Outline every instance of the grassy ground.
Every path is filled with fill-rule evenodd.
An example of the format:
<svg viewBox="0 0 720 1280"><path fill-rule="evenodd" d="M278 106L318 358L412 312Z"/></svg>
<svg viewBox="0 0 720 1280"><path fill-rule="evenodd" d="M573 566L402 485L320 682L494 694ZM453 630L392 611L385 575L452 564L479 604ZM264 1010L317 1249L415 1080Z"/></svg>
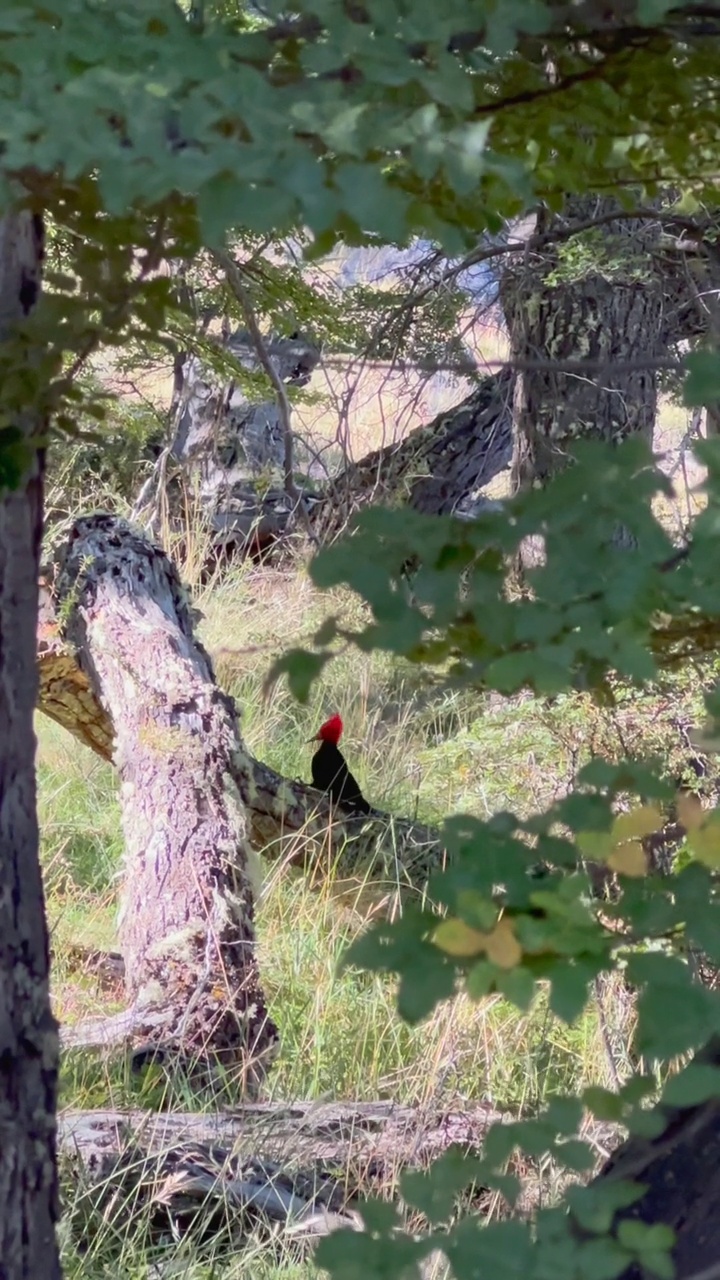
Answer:
<svg viewBox="0 0 720 1280"><path fill-rule="evenodd" d="M590 755L661 754L675 771L682 769L686 730L700 715L701 675L692 671L602 714L581 696L544 701L431 691L412 669L378 656L342 655L330 666L308 709L295 704L283 685L263 696L263 680L273 657L290 643L307 640L327 612L335 609L348 623L359 606L346 596L318 597L304 572L245 570L202 594L203 638L215 656L219 679L235 696L243 712L243 733L254 754L288 775L309 778L310 736L327 714L339 709L346 724L344 747L367 796L379 807L434 822L457 810L484 816L508 807L524 814L543 808L569 786L576 770ZM258 914L260 962L265 992L281 1034L282 1052L267 1086L270 1098L393 1098L419 1104L432 1099L453 1107L481 1099L518 1114L531 1114L556 1092L576 1090L587 1082L611 1085L615 1071L624 1072L633 1010L609 992L569 1029L550 1017L542 999L524 1016L497 997L473 1006L463 999L444 1006L422 1027L409 1029L395 1016L393 983L353 972L338 973L337 962L347 942L362 928L369 899L352 904L330 884L315 892L300 878L267 865ZM57 1013L65 1023L123 1006L120 986L89 971L82 948L112 949L123 845L114 773L55 726L38 719L43 858L54 954L53 996ZM70 1277L183 1275L192 1280L213 1276L293 1280L313 1274L310 1265L251 1244L241 1257L220 1262L168 1244L157 1258L139 1244L140 1237L106 1214L94 1217L81 1255L66 1232L66 1269ZM137 1082L86 1057L65 1058L61 1102L76 1106L158 1105L157 1082ZM386 413L380 404L376 419L366 421L359 453L386 440ZM683 413L667 411L658 447L675 445L686 426ZM675 527L687 519L694 500L683 482L681 500L665 513ZM81 1213L81 1190L74 1181L67 1189L69 1226ZM422 421L442 406L413 406ZM203 560L198 547L188 577Z"/></svg>
<svg viewBox="0 0 720 1280"><path fill-rule="evenodd" d="M700 714L700 680L691 672L638 699L630 696L613 712L600 712L582 697L562 697L553 702L433 692L422 686L414 672L382 658L345 654L332 665L308 709L294 703L283 685L263 696L263 679L273 654L295 640L306 640L330 604L349 617L357 606L345 597L319 598L305 575L247 569L203 596L203 638L215 655L220 678L243 708L243 732L254 753L290 776L309 777L310 736L326 713L340 709L347 726L345 748L368 796L379 806L435 822L454 810L485 815L507 807L526 813L544 807L567 785L587 755L661 752L681 768L684 729ZM571 1029L551 1018L542 999L524 1016L497 997L474 1006L462 998L443 1007L423 1026L408 1029L395 1015L392 982L336 968L344 946L362 926L367 902L352 909L327 885L318 891L268 865L258 916L261 971L270 1006L281 1033L282 1052L267 1088L270 1098L393 1098L418 1104L432 1100L456 1107L480 1099L518 1114L531 1114L552 1095L591 1082L610 1085L615 1070L622 1072L633 1010L605 997L602 1026L595 1003ZM44 864L54 951L54 1002L64 1022L122 1006L122 990L87 971L78 948L112 949L115 941L115 896L123 856L119 804L113 772L56 727L39 719L40 801ZM138 1084L86 1057L65 1059L62 1104L88 1106L158 1105L157 1083ZM137 1250L137 1235L120 1239L105 1220L93 1229L91 1253L78 1256L68 1244L68 1275L94 1277L107 1273L148 1275L149 1255ZM294 1260L251 1251L213 1274L294 1279L301 1274ZM182 1275L209 1276L198 1258L188 1254ZM611 1063L607 1050L608 1033L617 1047Z"/></svg>

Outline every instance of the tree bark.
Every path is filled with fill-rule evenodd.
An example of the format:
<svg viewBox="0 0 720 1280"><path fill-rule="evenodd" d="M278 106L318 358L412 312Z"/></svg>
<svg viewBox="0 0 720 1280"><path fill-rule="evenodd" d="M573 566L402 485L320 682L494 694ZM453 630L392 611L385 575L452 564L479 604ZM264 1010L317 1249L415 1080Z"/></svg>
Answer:
<svg viewBox="0 0 720 1280"><path fill-rule="evenodd" d="M480 490L511 463L512 451L512 412L514 375L507 369L482 379L464 401L439 415L431 422L410 432L404 439L372 452L340 473L328 488L322 510L318 507L314 520L316 530L326 538L329 530L345 527L351 514L370 503L404 500L417 511L433 515L471 514Z"/></svg>
<svg viewBox="0 0 720 1280"><path fill-rule="evenodd" d="M37 693L35 651L38 602L37 582L41 534L44 450L41 445L42 411L11 403L6 387L2 414L21 427L23 449L19 484L0 488L0 886L0 1271L5 1280L52 1280L61 1274L54 1228L58 1212L55 1145L58 1060L57 1027L51 1013L49 991L49 950L39 858L33 717ZM22 367L25 395L32 370L30 341L15 328L30 313L40 290L43 238L41 219L24 210L0 219L0 381ZM0 462L11 461L11 444L0 440Z"/></svg>
<svg viewBox="0 0 720 1280"><path fill-rule="evenodd" d="M673 1254L676 1280L717 1273L720 1246L720 1099L714 1098L702 1104L680 1108L662 1107L658 1109L665 1122L663 1133L652 1139L631 1136L614 1151L598 1176L598 1181L633 1181L644 1186L643 1196L631 1206L616 1213L615 1225L623 1220L638 1220L648 1224L664 1223L674 1230L676 1238ZM697 1062L718 1067L720 1063L720 1038L715 1037L695 1056ZM618 1280L641 1280L644 1273L637 1267L630 1267Z"/></svg>
<svg viewBox="0 0 720 1280"><path fill-rule="evenodd" d="M209 657L193 635L192 612L173 566L163 554L112 516L92 516L78 520L56 563L54 587L69 638L75 643L91 690L104 703L115 729L114 758L120 778L126 855L119 928L134 1039L143 1038L149 1046L182 1055L198 1081L218 1062L240 1080L243 1095L253 1096L261 1083L276 1046L276 1031L266 1009L257 971L246 817L233 775L240 748L233 707L215 683Z"/></svg>
<svg viewBox="0 0 720 1280"><path fill-rule="evenodd" d="M581 437L616 442L638 433L651 442L657 410L658 374L651 362L666 349L668 339L662 281L651 256L661 239L661 223L623 221L621 207L608 198L578 197L569 200L562 215L553 219L541 212L536 233L551 233L554 225L583 224L592 218L605 217L616 208L619 216L596 230L591 244L578 240L576 259L550 248L505 271L500 293L510 336L512 359L518 366L514 399L514 450L512 476L514 490L545 481L566 464L570 446ZM573 362L597 362L597 370L567 370Z"/></svg>

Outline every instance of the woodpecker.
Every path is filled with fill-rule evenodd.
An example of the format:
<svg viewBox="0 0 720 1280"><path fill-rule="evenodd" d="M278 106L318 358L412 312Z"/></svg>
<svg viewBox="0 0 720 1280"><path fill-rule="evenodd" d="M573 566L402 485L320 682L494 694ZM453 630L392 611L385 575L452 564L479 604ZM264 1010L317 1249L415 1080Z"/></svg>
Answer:
<svg viewBox="0 0 720 1280"><path fill-rule="evenodd" d="M363 796L356 780L350 771L343 755L337 745L343 731L343 723L339 714L335 714L323 724L318 732L310 741L320 741L320 746L313 757L311 766L313 785L318 789L331 796L333 802L360 813L371 813L371 807Z"/></svg>

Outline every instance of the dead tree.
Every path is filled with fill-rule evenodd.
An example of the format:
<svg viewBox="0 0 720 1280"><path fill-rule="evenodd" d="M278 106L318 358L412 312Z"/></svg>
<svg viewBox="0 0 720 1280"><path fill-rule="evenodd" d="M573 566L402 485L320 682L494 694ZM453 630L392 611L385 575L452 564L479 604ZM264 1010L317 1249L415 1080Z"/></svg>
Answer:
<svg viewBox="0 0 720 1280"><path fill-rule="evenodd" d="M377 812L367 818L347 816L333 811L326 797L305 782L284 777L251 755L241 742L233 701L216 691L233 719L236 744L226 763L247 816L247 837L255 853L323 876L331 867L337 876L359 880L368 876L388 889L424 890L430 874L443 864L444 851L438 831L425 824ZM146 613L143 647L127 665L126 682L112 703L103 686L103 672L93 662L87 628L71 622L63 578L59 584L55 581L57 566L65 563L68 553L62 545L55 554L56 567L47 566L41 585L41 604L37 641L39 672L38 708L105 760L113 761L127 708L124 701L140 689L144 671L133 664L164 635L173 636L172 611L151 599L157 583L173 579L173 593L179 590L174 570L161 550L129 529L124 521L101 515L78 520L69 542L76 547L84 529L100 525L118 541L114 554L122 559L122 548L127 542L139 565L154 564L157 582L146 573L140 587ZM204 672L213 671L208 654L193 640ZM192 618L184 602L182 627L192 627ZM97 602L97 628L102 629L101 608ZM154 796L147 794L145 804L151 809Z"/></svg>
<svg viewBox="0 0 720 1280"><path fill-rule="evenodd" d="M277 448L277 406L249 404L244 393L213 384L210 374L191 364L184 396L179 402L173 440L161 456L150 479L136 503L136 515L153 527L149 514L158 488L174 469L175 479L168 479L171 501L180 477L196 489L213 550L212 559L261 554L286 544L299 527L304 534L309 526L319 543L339 533L354 513L373 502L405 500L415 509L428 514L473 515L485 486L511 464L513 375L508 371L482 378L465 399L399 440L374 451L340 471L331 481L298 488L307 518L298 523L298 500L279 482L268 485L267 476L257 479L260 458L277 471L277 452L262 453L262 448ZM308 376L314 349L286 339L283 347L269 349L287 383L301 386ZM259 434L262 438L254 453L248 442ZM249 361L250 355L237 349L238 358Z"/></svg>
<svg viewBox="0 0 720 1280"><path fill-rule="evenodd" d="M194 356L175 362L171 436L135 502L134 516L156 533L160 506L167 504L172 519L176 519L191 495L214 532L216 521L222 530L224 513L238 505L242 511L249 495L254 494L256 509L261 508L269 474L282 471L285 449L285 433L278 404L273 398L253 399L241 375L256 374L262 367L250 333L240 329L217 344L215 361ZM265 355L281 384L296 388L306 386L320 357L320 349L310 340L296 333L287 337L272 335L265 342Z"/></svg>
<svg viewBox="0 0 720 1280"><path fill-rule="evenodd" d="M80 519L54 565L54 589L69 640L75 645L90 688L107 709L115 729L114 757L121 784L126 855L119 928L130 1008L121 1025L122 1034L154 1048L181 1053L197 1077L213 1061L239 1074L243 1092L252 1095L262 1081L277 1038L260 986L254 948L253 901L246 816L234 779L235 759L240 750L233 707L215 684L210 659L194 636L192 610L172 564L148 542L109 516Z"/></svg>

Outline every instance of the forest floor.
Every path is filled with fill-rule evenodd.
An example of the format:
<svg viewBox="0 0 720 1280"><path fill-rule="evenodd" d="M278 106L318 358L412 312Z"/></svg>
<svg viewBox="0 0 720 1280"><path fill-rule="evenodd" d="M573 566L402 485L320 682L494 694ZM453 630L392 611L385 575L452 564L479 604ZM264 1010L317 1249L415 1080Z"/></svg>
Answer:
<svg viewBox="0 0 720 1280"><path fill-rule="evenodd" d="M688 729L702 717L702 690L717 672L687 670L639 696L628 690L614 710L600 710L581 695L544 700L432 689L413 668L380 655L342 654L330 667L307 708L298 706L282 684L263 697L263 681L272 658L291 643L306 642L327 612L341 609L346 623L360 606L343 593L319 596L304 570L245 568L196 593L204 615L201 636L215 658L218 676L242 708L242 731L253 754L287 775L308 779L311 751L307 741L325 716L338 709L346 722L344 749L367 797L379 808L435 823L457 811L486 816L506 808L525 814L544 808L568 786L589 755L661 755L681 768ZM395 1014L393 982L337 968L341 953L379 904L369 888L355 899L329 882L313 892L299 875L266 867L258 912L260 966L266 994L281 1036L281 1055L266 1088L269 1099L393 1099L419 1105L432 1100L455 1109L480 1100L519 1116L534 1113L553 1095L592 1083L609 1086L628 1071L633 1006L607 992L570 1029L551 1017L542 998L524 1015L498 996L473 1005L463 998L441 1007L430 1020L411 1030ZM116 895L123 845L114 772L53 724L38 716L40 808L44 869L53 945L53 1000L63 1023L122 1007L122 989L93 975L82 960L82 948L115 948ZM260 1248L223 1261L187 1252L181 1242L157 1257L146 1251L130 1228L122 1237L115 1222L96 1232L80 1253L72 1243L73 1189L66 1188L66 1275L98 1280L104 1275L280 1278L291 1280L314 1273L311 1266ZM158 1106L156 1079L138 1082L94 1059L67 1056L62 1074L62 1106L117 1108Z"/></svg>

